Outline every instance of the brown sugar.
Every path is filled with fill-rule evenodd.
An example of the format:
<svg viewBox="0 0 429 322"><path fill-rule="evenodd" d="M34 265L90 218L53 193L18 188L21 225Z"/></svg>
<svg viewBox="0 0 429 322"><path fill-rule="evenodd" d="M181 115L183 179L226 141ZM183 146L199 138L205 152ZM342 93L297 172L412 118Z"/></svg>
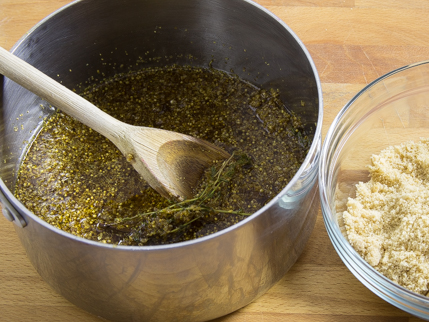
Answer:
<svg viewBox="0 0 429 322"><path fill-rule="evenodd" d="M365 183L360 182L356 186L356 197L348 199L347 210L342 214L350 243L359 254L372 266L378 271L396 283L414 292L425 295L429 292L429 143L429 139L422 139L416 143L411 141L400 145L388 147L378 155L372 155L370 167L370 180Z"/></svg>

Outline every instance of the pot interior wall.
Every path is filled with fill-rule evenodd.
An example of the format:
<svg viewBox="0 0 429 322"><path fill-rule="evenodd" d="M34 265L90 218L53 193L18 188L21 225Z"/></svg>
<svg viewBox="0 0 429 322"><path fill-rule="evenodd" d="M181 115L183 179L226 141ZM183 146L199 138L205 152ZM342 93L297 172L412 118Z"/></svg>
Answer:
<svg viewBox="0 0 429 322"><path fill-rule="evenodd" d="M91 1L83 0L65 8L43 22L16 46L14 53L61 83L78 91L87 86L89 81L93 83L115 74L150 66L162 66L175 64L211 67L235 73L243 79L264 88L279 88L286 107L300 115L308 126L307 130L313 131L318 117L318 98L315 77L308 59L294 37L284 29L286 27L250 2L218 0L212 1L138 0L111 1L107 0ZM6 79L3 85L1 104L2 109L0 135L2 142L1 154L3 162L0 173L8 188L12 189L23 152L45 117L52 113L54 109L42 107L46 102Z"/></svg>

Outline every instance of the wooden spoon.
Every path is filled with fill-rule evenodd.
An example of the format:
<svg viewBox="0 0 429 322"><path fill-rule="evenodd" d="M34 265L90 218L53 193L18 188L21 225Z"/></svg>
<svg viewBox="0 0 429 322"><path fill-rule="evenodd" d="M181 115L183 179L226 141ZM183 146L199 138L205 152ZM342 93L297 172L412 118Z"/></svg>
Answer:
<svg viewBox="0 0 429 322"><path fill-rule="evenodd" d="M0 47L0 73L32 92L69 115L95 130L113 142L145 180L157 191L165 197L182 199L192 197L192 190L198 182L203 172L213 160L221 160L229 157L229 154L220 148L206 141L186 135L170 131L154 128L133 126L122 122L112 117L72 91L6 50Z"/></svg>

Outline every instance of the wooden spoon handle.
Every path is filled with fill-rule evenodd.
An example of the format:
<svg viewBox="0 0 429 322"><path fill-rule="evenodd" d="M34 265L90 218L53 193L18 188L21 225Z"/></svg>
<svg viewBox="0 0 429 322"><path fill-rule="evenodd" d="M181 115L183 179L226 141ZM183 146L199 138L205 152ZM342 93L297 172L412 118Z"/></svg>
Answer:
<svg viewBox="0 0 429 322"><path fill-rule="evenodd" d="M127 125L112 117L95 106L80 96L59 83L26 62L1 47L0 48L0 73L19 84L69 115L77 119L106 137L116 144L121 133L117 133L123 127Z"/></svg>

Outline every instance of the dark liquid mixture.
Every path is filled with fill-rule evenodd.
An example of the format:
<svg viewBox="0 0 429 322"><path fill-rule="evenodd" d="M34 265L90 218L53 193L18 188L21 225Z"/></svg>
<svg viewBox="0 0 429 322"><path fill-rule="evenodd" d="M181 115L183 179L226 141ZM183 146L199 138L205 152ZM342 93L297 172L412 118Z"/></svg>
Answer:
<svg viewBox="0 0 429 322"><path fill-rule="evenodd" d="M146 184L115 146L105 138L79 122L57 111L46 122L30 148L21 166L16 189L16 196L28 209L53 226L78 236L92 240L123 245L155 245L179 242L204 236L233 225L259 209L279 193L294 176L307 154L312 139L305 134L300 119L288 112L279 98L276 90L260 90L230 74L212 69L173 66L164 68L153 68L127 74L119 74L103 83L86 89L82 95L97 106L119 120L130 124L161 128L183 133L204 139L223 148L233 156L230 161L216 164L207 171L205 180L196 192L196 198L182 203L166 200ZM218 184L209 198L201 196L208 185L213 188L213 182Z"/></svg>

